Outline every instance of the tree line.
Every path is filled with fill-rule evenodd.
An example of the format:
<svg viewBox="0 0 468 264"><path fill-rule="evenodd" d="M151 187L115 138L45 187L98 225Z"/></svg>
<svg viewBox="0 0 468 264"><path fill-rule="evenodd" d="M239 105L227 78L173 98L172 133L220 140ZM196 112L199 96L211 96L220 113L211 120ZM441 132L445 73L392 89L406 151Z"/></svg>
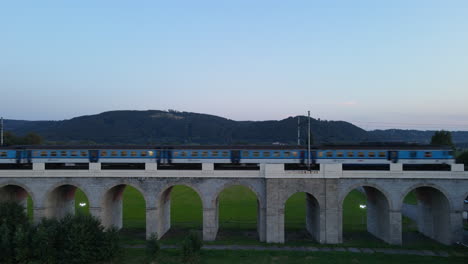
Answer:
<svg viewBox="0 0 468 264"><path fill-rule="evenodd" d="M39 145L44 143L44 142L43 138L39 135L33 132L29 133L24 136L18 136L9 131L6 131L4 135L4 145L8 146L15 145Z"/></svg>

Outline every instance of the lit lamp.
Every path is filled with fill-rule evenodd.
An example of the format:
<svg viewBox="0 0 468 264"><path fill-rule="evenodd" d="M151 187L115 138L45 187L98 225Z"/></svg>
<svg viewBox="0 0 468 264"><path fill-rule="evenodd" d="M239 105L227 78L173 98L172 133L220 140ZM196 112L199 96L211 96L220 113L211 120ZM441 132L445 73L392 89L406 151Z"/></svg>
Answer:
<svg viewBox="0 0 468 264"><path fill-rule="evenodd" d="M366 209L366 205L365 204L361 204L360 203L359 208L365 210ZM362 216L362 225L364 225L364 213Z"/></svg>

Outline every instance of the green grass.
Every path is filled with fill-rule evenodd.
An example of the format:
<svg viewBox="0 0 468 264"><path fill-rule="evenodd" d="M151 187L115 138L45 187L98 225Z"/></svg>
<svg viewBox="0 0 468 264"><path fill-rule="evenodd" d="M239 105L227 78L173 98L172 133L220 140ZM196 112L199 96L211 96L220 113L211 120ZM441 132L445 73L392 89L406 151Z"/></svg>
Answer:
<svg viewBox="0 0 468 264"><path fill-rule="evenodd" d="M326 264L342 264L346 263L361 264L372 264L376 263L383 264L398 263L421 264L429 264L433 263L442 264L462 264L466 263L466 259L459 257L451 257L449 258L405 255L388 255L380 253L372 254L359 254L344 252L317 252L265 251L251 251L247 250L229 251L203 250L198 258L198 263L203 264L216 264L220 263L227 264L233 263L252 264L264 264L268 263L287 264L317 263ZM145 263L144 249L125 249L121 263L132 264L140 264ZM182 263L182 259L180 251L176 250L162 250L158 257L157 263Z"/></svg>
<svg viewBox="0 0 468 264"><path fill-rule="evenodd" d="M219 200L219 213L220 229L256 229L257 215L257 209L258 205L256 195L252 191L245 187L241 186L231 186L220 193Z"/></svg>
<svg viewBox="0 0 468 264"><path fill-rule="evenodd" d="M145 201L142 194L136 189L132 187L128 186L124 189L123 198L123 226L126 228L135 229L142 228L144 229L146 225Z"/></svg>

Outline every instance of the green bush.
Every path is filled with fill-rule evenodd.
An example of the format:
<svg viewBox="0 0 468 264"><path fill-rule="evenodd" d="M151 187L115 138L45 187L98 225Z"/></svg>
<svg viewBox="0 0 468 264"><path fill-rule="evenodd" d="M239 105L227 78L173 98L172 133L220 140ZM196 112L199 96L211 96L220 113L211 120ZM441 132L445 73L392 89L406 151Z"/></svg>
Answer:
<svg viewBox="0 0 468 264"><path fill-rule="evenodd" d="M146 256L149 263L150 263L156 260L158 254L160 249L160 245L158 240L157 238L157 234L153 233L150 237L146 242Z"/></svg>
<svg viewBox="0 0 468 264"><path fill-rule="evenodd" d="M22 250L17 247L24 244L26 239L29 235L24 234L24 232L28 232L29 228L29 224L24 207L15 202L8 201L6 202L0 203L0 263L16 263L16 255L17 253L21 254L21 260L28 249Z"/></svg>
<svg viewBox="0 0 468 264"><path fill-rule="evenodd" d="M110 238L115 239L112 236L108 237L98 219L89 215L79 214L75 216L68 216L62 219L59 223L59 229L61 229L59 236L59 240L63 243L60 251L61 259L67 259L69 263L89 263L106 260L108 260L103 257L114 258L116 251L113 255L112 249L106 248L115 244L114 241L105 241Z"/></svg>
<svg viewBox="0 0 468 264"><path fill-rule="evenodd" d="M184 262L188 263L192 263L197 262L202 245L202 240L198 232L194 231L190 231L189 235L183 240L182 245L182 253Z"/></svg>
<svg viewBox="0 0 468 264"><path fill-rule="evenodd" d="M43 219L36 227L30 226L23 207L15 203L0 203L0 263L93 263L113 260L121 253L118 230L112 229L105 231L98 219L88 215L67 216L61 220L47 220Z"/></svg>

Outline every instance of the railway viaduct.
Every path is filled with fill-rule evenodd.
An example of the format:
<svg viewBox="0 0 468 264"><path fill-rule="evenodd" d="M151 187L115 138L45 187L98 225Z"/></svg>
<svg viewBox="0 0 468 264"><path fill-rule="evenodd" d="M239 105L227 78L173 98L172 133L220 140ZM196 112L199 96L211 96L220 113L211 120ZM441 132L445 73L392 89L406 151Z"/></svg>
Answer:
<svg viewBox="0 0 468 264"><path fill-rule="evenodd" d="M218 195L226 188L233 185L244 185L256 194L258 203L257 228L260 240L271 243L281 243L285 242L284 221L285 203L289 197L298 192L306 192L306 228L318 242L334 244L343 242L342 230L343 212L342 208L344 199L351 190L358 188L363 189L367 196L367 229L373 235L390 244L402 244L402 210L404 197L413 190L416 194L418 201L416 222L419 232L443 244L451 244L461 240L463 233L463 221L462 216L464 201L468 195L468 173L462 164L452 164L450 171L405 171L401 164L391 164L389 171L344 171L341 164L321 164L320 169L315 171L286 171L283 164L260 164L259 170L216 170L213 164L204 163L201 170L159 170L157 163L146 163L143 170L103 170L100 163L89 163L89 168L84 170L47 170L44 163L34 163L31 170L0 170L0 200L15 200L25 204L28 194L33 201L34 222L44 218L62 217L67 214L74 213L74 192L79 187L88 197L91 214L99 218L105 227L115 226L122 227L122 194L125 186L130 185L141 191L146 203L146 235L157 233L160 238L170 227L170 214L171 188L176 185L187 185L197 192L201 199L203 208L203 239L209 241L216 239L218 228Z"/></svg>

